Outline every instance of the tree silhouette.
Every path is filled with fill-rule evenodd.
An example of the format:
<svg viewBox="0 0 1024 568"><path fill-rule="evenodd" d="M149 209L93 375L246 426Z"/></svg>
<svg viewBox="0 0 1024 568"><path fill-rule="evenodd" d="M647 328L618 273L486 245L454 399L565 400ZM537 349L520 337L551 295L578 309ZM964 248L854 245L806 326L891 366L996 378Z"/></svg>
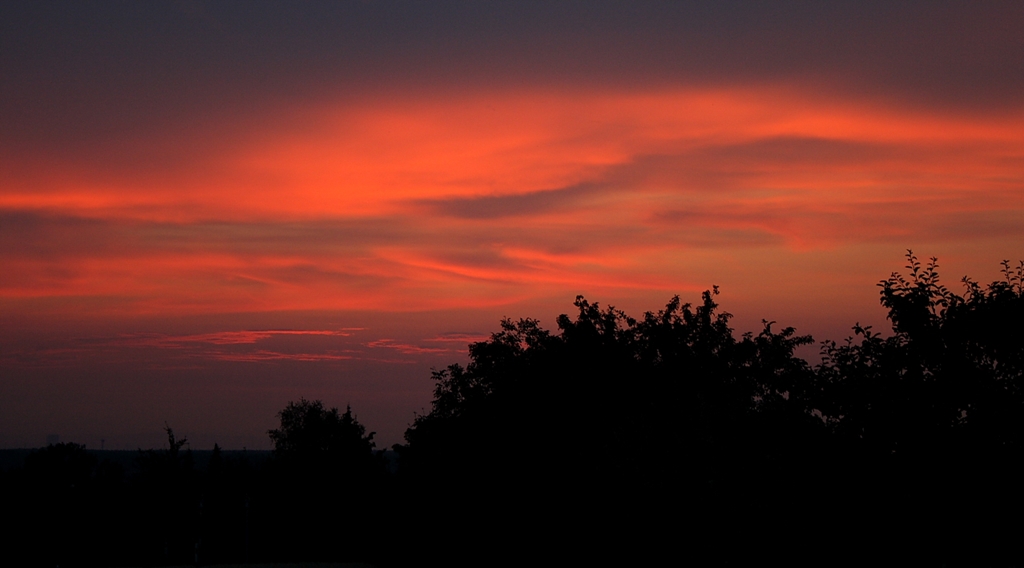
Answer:
<svg viewBox="0 0 1024 568"><path fill-rule="evenodd" d="M932 453L955 443L991 446L986 452L1021 451L1024 440L1024 333L1024 297L1021 287L1024 263L1014 271L1004 261L1004 279L983 287L964 277L967 292L961 297L940 284L937 260L933 259L925 266L908 250L909 279L895 272L881 283L881 303L887 310L893 333L889 338L855 325L855 337L842 344L827 341L823 346L823 361L818 370L823 396L816 401L839 435L864 441L883 454Z"/></svg>
<svg viewBox="0 0 1024 568"><path fill-rule="evenodd" d="M309 464L336 469L335 474L365 474L377 464L374 452L373 432L367 434L364 426L357 421L350 407L341 415L337 408L326 409L321 400L311 401L301 399L297 402L291 402L279 413L280 427L269 431L269 435L274 444L275 456L284 461Z"/></svg>
<svg viewBox="0 0 1024 568"><path fill-rule="evenodd" d="M381 489L384 466L382 458L374 452L373 432L368 434L348 406L343 414L336 408L327 409L320 400L309 401L304 398L290 403L278 414L281 426L268 432L275 448L271 481L274 491L268 504L268 515L281 521L273 537L279 545L271 555L287 558L313 560L345 558L361 559L376 540L370 532L378 523L378 511L374 499Z"/></svg>
<svg viewBox="0 0 1024 568"><path fill-rule="evenodd" d="M698 527L692 545L709 546L710 527L725 522L745 498L753 472L788 488L791 459L805 443L816 442L826 428L805 406L812 369L793 350L813 340L787 327L776 334L768 322L760 334L736 337L729 325L731 314L717 312L716 289L705 292L697 307L673 298L664 309L637 320L616 309L576 298L577 316L560 315L557 334L541 328L535 319L505 320L489 340L470 345L468 366L454 365L434 373L435 395L430 413L417 417L400 449L403 470L433 493L420 506L440 514L475 544L460 551L466 563L481 562L488 548L512 546L526 556L548 543L590 559L629 558L662 548L657 543L692 523ZM532 517L528 528L507 521L523 515ZM679 510L669 523L662 522L659 510ZM561 526L577 527L570 545L566 541Z"/></svg>
<svg viewBox="0 0 1024 568"><path fill-rule="evenodd" d="M1008 262L1003 262L1003 279L984 287L964 277L965 295L955 294L941 283L935 257L924 265L908 250L907 277L895 272L880 284L880 299L892 324L892 334L886 337L860 325L854 327L855 336L844 343L824 342L822 363L816 368L816 406L830 426L834 451L830 467L845 492L834 494L833 506L847 511L849 518L869 514L878 518L873 529L895 535L911 519L929 539L900 545L932 551L935 561L954 560L968 564L1007 563L1013 557L998 536L1022 528L1020 522L994 522L987 510L1011 510L1024 503L1019 480L1024 472L1024 376L1021 363L1024 359L1024 296L1021 289L1024 264L1012 271Z"/></svg>

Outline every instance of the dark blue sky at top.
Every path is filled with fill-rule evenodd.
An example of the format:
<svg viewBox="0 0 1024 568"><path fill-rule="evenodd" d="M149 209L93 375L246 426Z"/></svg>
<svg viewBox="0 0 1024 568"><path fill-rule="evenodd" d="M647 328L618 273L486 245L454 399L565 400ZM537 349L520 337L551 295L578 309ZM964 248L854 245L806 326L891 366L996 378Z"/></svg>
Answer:
<svg viewBox="0 0 1024 568"><path fill-rule="evenodd" d="M1024 88L1024 4L1013 2L772 2L302 2L7 2L0 6L0 120L6 125L0 139L8 153L29 146L58 147L86 142L95 137L209 115L251 111L281 99L315 99L328 94L417 89L500 88L526 84L587 86L672 85L806 80L823 88L875 97L897 98L913 104L987 112L1015 104Z"/></svg>

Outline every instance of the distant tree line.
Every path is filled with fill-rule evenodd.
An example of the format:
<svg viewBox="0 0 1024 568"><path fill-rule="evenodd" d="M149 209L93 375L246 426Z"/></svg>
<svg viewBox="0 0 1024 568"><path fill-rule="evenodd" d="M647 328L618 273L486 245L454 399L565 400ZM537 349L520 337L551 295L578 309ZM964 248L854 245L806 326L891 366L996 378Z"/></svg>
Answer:
<svg viewBox="0 0 1024 568"><path fill-rule="evenodd" d="M74 444L57 444L28 455L23 467L0 476L9 497L6 517L18 520L4 549L33 552L40 565L206 564L265 561L364 560L383 566L444 562L451 565L664 563L733 564L780 561L792 564L909 564L1014 565L1024 563L1019 541L1024 490L1024 268L1003 263L1003 279L984 286L965 278L962 295L940 284L936 259L924 265L908 253L908 275L893 274L878 286L893 329L886 336L858 324L845 342L824 342L815 366L794 354L813 339L766 321L762 332L736 335L715 301L717 289L706 291L697 306L673 298L664 309L636 319L578 296L575 316L561 315L553 332L531 319L505 320L490 339L470 345L470 363L434 371L434 398L429 413L416 416L397 452L396 469L353 415L307 399L291 403L279 413L280 428L268 432L276 450L268 459L224 458L216 446L204 468L196 468L188 446L168 428L168 450L139 452L132 475Z"/></svg>
<svg viewBox="0 0 1024 568"><path fill-rule="evenodd" d="M21 468L0 473L0 487L4 487L4 512L7 528L0 532L3 562L27 566L138 566L238 564L254 562L376 559L390 535L386 531L393 481L383 457L349 408L344 413L304 399L290 404L279 413L282 427L268 432L276 447L273 452L223 451L215 444L212 451L192 452L186 438L179 438L167 427L167 449L138 451L128 464L115 452L91 452L77 443L57 443L27 455Z"/></svg>

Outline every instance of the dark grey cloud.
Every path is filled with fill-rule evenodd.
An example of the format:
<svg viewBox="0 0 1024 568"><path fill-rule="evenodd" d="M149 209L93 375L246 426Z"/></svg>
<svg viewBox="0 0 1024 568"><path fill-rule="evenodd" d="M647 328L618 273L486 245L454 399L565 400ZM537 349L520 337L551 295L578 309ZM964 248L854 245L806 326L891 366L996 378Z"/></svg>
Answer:
<svg viewBox="0 0 1024 568"><path fill-rule="evenodd" d="M0 257L44 258L56 255L68 256L122 253L130 247L131 239L127 239L122 227L107 221L65 216L57 216L30 211L0 210Z"/></svg>
<svg viewBox="0 0 1024 568"><path fill-rule="evenodd" d="M400 217L316 220L304 222L209 222L183 223L153 222L117 219L94 219L32 211L0 210L0 257L21 257L37 259L83 256L98 257L144 255L165 252L232 252L236 253L257 252L262 255L285 254L298 252L313 256L342 252L353 253L373 245L414 240L428 230Z"/></svg>
<svg viewBox="0 0 1024 568"><path fill-rule="evenodd" d="M842 198L816 206L797 202L759 202L755 199L739 204L713 203L697 203L656 212L650 216L650 222L656 233L667 243L701 246L746 246L770 243L779 243L794 239L807 242L890 243L900 247L908 238L929 240L933 242L958 242L994 238L1024 238L1024 208L1003 210L990 203L983 207L973 202L970 195L920 197L908 192L895 191L884 200L847 205Z"/></svg>
<svg viewBox="0 0 1024 568"><path fill-rule="evenodd" d="M563 187L520 194L421 200L415 201L413 205L430 214L472 220L504 219L578 210L601 195L634 191L638 189L656 189L687 192L741 188L751 172L769 165L774 168L781 166L796 168L802 165L819 169L845 165L864 165L883 160L896 160L937 150L899 145L788 136L768 138L734 144L714 144L693 148L673 154L652 154L636 156L628 162L607 168L594 174L597 180Z"/></svg>
<svg viewBox="0 0 1024 568"><path fill-rule="evenodd" d="M781 136L761 139L745 143L724 145L714 145L699 149L688 156L696 162L701 162L713 157L716 165L728 164L732 165L754 163L770 163L774 165L794 165L798 163L807 163L825 167L842 164L863 164L880 160L890 160L906 154L906 150L897 144L887 144L818 138L813 137ZM920 148L913 149L920 153Z"/></svg>
<svg viewBox="0 0 1024 568"><path fill-rule="evenodd" d="M469 219L490 219L536 215L568 208L579 203L583 199L607 189L603 184L593 183L582 183L562 188L537 191L521 194L427 200L417 200L414 205L435 215L448 216Z"/></svg>

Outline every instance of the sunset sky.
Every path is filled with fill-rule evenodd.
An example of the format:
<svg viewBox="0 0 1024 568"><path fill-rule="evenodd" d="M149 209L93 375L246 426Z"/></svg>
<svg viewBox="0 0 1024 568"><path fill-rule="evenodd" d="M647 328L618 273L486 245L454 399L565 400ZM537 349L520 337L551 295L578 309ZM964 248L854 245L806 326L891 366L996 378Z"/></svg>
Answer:
<svg viewBox="0 0 1024 568"><path fill-rule="evenodd" d="M875 283L904 266L906 249L937 258L946 284L959 292L961 277L996 280L1000 261L1024 259L1024 2L911 2L197 2L5 2L0 5L0 448L40 446L50 434L94 448L118 449L160 446L165 422L197 448L269 448L276 412L301 396L352 410L389 447L431 399L430 368L466 361L466 345L497 330L501 318L535 317L550 329L578 294L636 315L662 307L674 294L691 303L714 284L738 332L759 330L764 318L823 339L844 339L856 322L887 330Z"/></svg>

